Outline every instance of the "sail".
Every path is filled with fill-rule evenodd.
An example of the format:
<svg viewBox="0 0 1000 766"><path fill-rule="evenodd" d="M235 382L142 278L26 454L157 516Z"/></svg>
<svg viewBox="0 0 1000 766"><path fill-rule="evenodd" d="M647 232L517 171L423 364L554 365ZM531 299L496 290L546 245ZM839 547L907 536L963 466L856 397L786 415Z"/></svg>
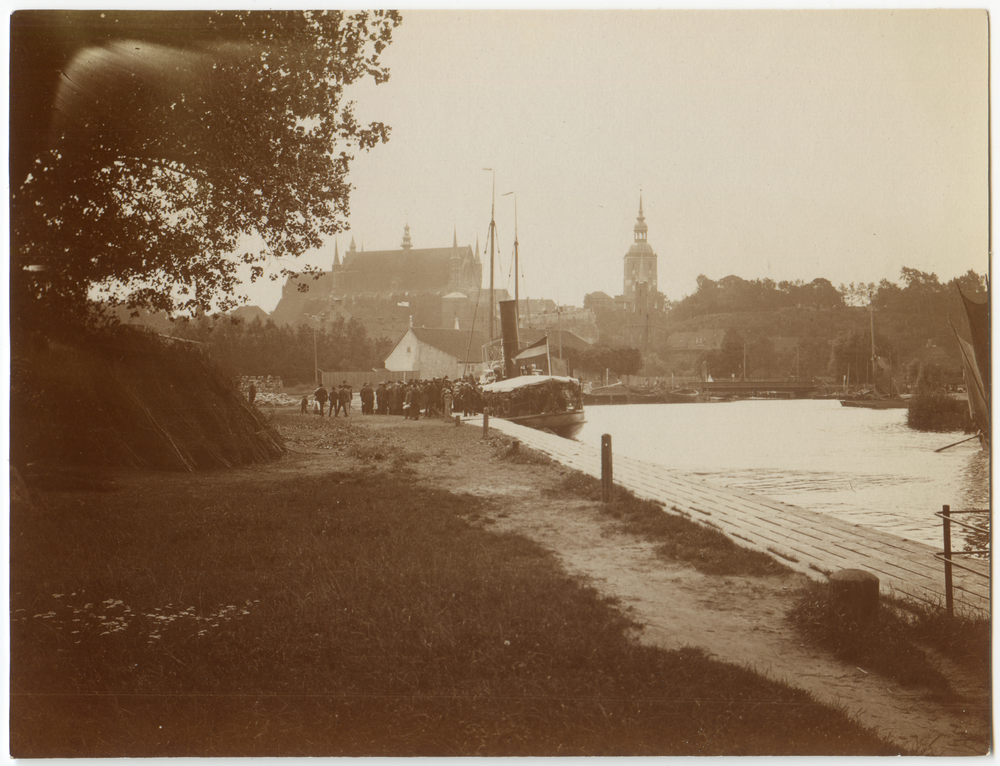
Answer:
<svg viewBox="0 0 1000 766"><path fill-rule="evenodd" d="M982 302L973 301L963 293L959 287L959 291L964 303L969 323L972 346L974 350L974 358L983 383L987 404L991 403L990 341L990 313L989 300Z"/></svg>
<svg viewBox="0 0 1000 766"><path fill-rule="evenodd" d="M989 299L982 303L970 300L959 288L968 318L972 342L963 339L953 327L962 355L969 400L970 414L979 431L984 448L988 448L991 437L991 400L990 353L989 349L990 337Z"/></svg>

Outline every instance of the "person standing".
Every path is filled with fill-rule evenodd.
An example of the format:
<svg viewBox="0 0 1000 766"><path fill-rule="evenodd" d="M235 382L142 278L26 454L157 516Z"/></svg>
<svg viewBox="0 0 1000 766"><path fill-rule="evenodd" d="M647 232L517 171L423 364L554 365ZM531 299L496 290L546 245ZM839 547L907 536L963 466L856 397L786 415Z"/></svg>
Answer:
<svg viewBox="0 0 1000 766"><path fill-rule="evenodd" d="M403 401L402 408L404 419L412 419L413 395L413 386L409 385L406 389Z"/></svg>
<svg viewBox="0 0 1000 766"><path fill-rule="evenodd" d="M420 411L424 404L424 392L419 382L418 382L413 385L412 393L413 392L410 411L413 420L419 420Z"/></svg>
<svg viewBox="0 0 1000 766"><path fill-rule="evenodd" d="M314 398L316 405L316 410L321 417L323 416L326 403L328 399L328 393L326 388L321 384L319 388L314 393Z"/></svg>
<svg viewBox="0 0 1000 766"><path fill-rule="evenodd" d="M343 381L341 386L337 395L338 403L336 412L338 415L342 408L345 418L348 417L348 408L350 404L352 396L352 392L346 381Z"/></svg>
<svg viewBox="0 0 1000 766"><path fill-rule="evenodd" d="M445 385L442 396L443 400L443 414L446 421L452 420L451 419L453 400L453 394L450 386Z"/></svg>

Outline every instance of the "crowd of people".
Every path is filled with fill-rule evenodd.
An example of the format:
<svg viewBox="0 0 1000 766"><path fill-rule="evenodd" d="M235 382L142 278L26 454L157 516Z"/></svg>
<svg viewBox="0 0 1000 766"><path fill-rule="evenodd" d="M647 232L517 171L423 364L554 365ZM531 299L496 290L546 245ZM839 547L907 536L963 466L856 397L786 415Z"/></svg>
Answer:
<svg viewBox="0 0 1000 766"><path fill-rule="evenodd" d="M375 386L366 382L360 390L361 414L401 415L405 418L417 420L421 417L442 417L450 419L453 414L473 415L483 412L483 393L477 380L471 374L452 381L448 377L400 382L384 381ZM353 399L353 388L345 380L338 388L321 386L313 393L311 409L308 395L301 400L301 412L338 417L341 411L347 418Z"/></svg>

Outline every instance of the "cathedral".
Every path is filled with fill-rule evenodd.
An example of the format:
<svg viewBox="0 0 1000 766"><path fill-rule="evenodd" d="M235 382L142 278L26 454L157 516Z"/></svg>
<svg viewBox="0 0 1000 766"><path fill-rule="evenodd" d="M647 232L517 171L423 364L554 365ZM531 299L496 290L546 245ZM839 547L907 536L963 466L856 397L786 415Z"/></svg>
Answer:
<svg viewBox="0 0 1000 766"><path fill-rule="evenodd" d="M478 247L458 246L456 233L451 247L414 249L407 223L399 249L374 251L358 250L354 238L342 259L336 242L330 270L315 279L305 275L294 275L288 278L282 292L282 297L272 316L277 323L298 323L303 316L320 314L328 319L340 314L358 318L375 337L385 333L402 332L409 326L454 329L471 329L473 321L479 326L488 319L488 305L477 307L482 282L483 266ZM483 299L488 304L488 295L484 292ZM300 285L309 286L304 292Z"/></svg>

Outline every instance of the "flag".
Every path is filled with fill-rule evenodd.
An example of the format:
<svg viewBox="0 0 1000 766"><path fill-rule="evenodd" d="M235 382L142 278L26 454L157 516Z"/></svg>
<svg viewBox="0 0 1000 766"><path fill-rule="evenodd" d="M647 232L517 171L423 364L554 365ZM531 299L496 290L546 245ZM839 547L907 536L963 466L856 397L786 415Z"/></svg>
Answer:
<svg viewBox="0 0 1000 766"><path fill-rule="evenodd" d="M546 335L542 339L528 346L517 354L514 359L520 362L531 360L540 357L547 357L548 353L548 339Z"/></svg>

